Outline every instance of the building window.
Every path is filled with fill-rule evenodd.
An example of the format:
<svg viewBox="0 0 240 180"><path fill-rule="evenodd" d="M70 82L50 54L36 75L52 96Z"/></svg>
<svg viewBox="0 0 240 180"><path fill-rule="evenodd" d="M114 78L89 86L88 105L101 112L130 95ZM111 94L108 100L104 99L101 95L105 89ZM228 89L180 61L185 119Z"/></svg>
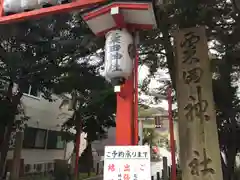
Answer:
<svg viewBox="0 0 240 180"><path fill-rule="evenodd" d="M46 133L47 131L43 129L34 128L30 127L29 127L25 129L24 134L23 148L37 148L44 149L45 147L46 137Z"/></svg>
<svg viewBox="0 0 240 180"><path fill-rule="evenodd" d="M155 119L155 128L161 128L163 124L163 122L161 116L156 116Z"/></svg>
<svg viewBox="0 0 240 180"><path fill-rule="evenodd" d="M40 97L40 93L37 88L36 86L32 85L28 85L30 84L23 86L23 88L21 88L23 93L25 93L25 94L37 97Z"/></svg>
<svg viewBox="0 0 240 180"><path fill-rule="evenodd" d="M35 142L35 146L33 147L40 148L45 148L46 136L46 130L38 129L36 133Z"/></svg>
<svg viewBox="0 0 240 180"><path fill-rule="evenodd" d="M35 138L35 132L36 134L35 128L31 128L29 127L24 130L24 135L23 148L34 148Z"/></svg>
<svg viewBox="0 0 240 180"><path fill-rule="evenodd" d="M47 149L64 149L65 142L62 139L61 132L57 131L48 131L48 138L47 145Z"/></svg>
<svg viewBox="0 0 240 180"><path fill-rule="evenodd" d="M61 132L57 131L49 131L42 129L29 127L25 129L24 134L23 148L30 148L43 149L47 148L48 149L64 149L65 145L65 141L62 140L62 137Z"/></svg>

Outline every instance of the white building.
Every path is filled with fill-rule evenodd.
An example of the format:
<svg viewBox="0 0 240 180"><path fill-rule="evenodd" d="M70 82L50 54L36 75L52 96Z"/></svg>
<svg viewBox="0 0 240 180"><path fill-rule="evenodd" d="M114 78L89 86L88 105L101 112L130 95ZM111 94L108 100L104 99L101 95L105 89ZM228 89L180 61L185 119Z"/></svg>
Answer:
<svg viewBox="0 0 240 180"><path fill-rule="evenodd" d="M102 140L96 141L95 140L92 144L92 148L98 153L98 156L104 156L104 150L105 146L110 145L115 145L116 139L116 128L114 127L110 128L108 130L107 138Z"/></svg>
<svg viewBox="0 0 240 180"><path fill-rule="evenodd" d="M28 127L25 129L22 153L22 160L23 158L22 166L20 174L25 173L42 172L53 169L55 159L69 159L72 153L73 147L73 142L66 144L62 141L60 133L61 125L70 117L73 112L69 111L67 107L59 109L60 104L62 103L62 99L56 96L54 97L55 101L54 102L50 102L41 97L39 93L30 87L22 97L22 101L25 111L26 115L30 117L27 123ZM13 155L13 150L10 150L8 154L7 159L12 159ZM82 141L80 152L82 152L85 147L84 141Z"/></svg>
<svg viewBox="0 0 240 180"><path fill-rule="evenodd" d="M22 173L42 172L51 170L54 166L54 160L58 159L62 159L69 160L72 154L73 148L74 146L72 142L66 144L62 141L60 133L61 125L71 116L73 112L68 110L68 107L63 106L60 110L59 107L62 102L62 98L55 96L55 102L50 102L41 97L39 93L32 88L28 88L26 92L22 98L22 101L25 108L26 115L30 117L30 119L27 124L28 124L28 128L24 132L25 134L23 143L22 156L23 161L22 164ZM108 131L108 136L106 139L99 141L95 141L92 143L94 163L95 164L103 159L104 153L104 149L106 145L115 145L116 129L111 127ZM86 141L84 138L86 134L82 133L81 138L80 151L80 155L86 147ZM8 159L12 159L13 155L13 151L11 149L8 154Z"/></svg>

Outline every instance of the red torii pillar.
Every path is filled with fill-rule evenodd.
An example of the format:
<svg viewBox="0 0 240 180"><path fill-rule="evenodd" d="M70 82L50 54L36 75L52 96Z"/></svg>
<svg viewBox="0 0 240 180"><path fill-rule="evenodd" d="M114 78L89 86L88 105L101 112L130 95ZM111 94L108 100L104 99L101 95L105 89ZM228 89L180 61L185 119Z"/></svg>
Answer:
<svg viewBox="0 0 240 180"><path fill-rule="evenodd" d="M127 1L116 1L106 4L94 9L87 12L82 16L85 21L93 32L95 34L99 36L103 35L111 30L125 28L132 32L140 30L145 30L152 29L156 27L156 22L154 13L153 9L153 5L151 0L146 0L146 2L136 1L125 2ZM135 64L133 71L133 76L126 81L124 85L122 85L120 93L117 93L117 97L116 138L116 143L119 145L137 145L138 141L138 69L138 53L136 53L136 57ZM13 15L3 16L3 0L0 0L1 7L0 8L0 24L4 24L22 21L29 19L38 18L49 15L54 14L68 12L75 10L79 10L85 8L89 8L94 5L99 4L106 3L106 0L81 0L66 4L62 5L57 5L52 7L35 10L27 12L19 13ZM119 13L114 15L110 13L112 8L116 8L116 7L120 9Z"/></svg>
<svg viewBox="0 0 240 180"><path fill-rule="evenodd" d="M99 36L103 35L111 30L122 28L127 28L130 32L145 29L153 29L156 25L154 14L152 1L149 0L148 2L134 1L124 2L118 1L107 4L88 12L83 15L83 18L94 33ZM136 59L135 67L133 71L134 76L127 80L122 87L122 92L117 94L117 114L116 121L117 127L116 140L117 144L122 145L136 145L138 141L138 110L137 79L138 56L137 54ZM5 0L0 0L0 24L5 24L17 22L22 21L29 19L38 18L49 15L53 14L70 12L76 10L92 7L93 5L105 3L107 0L81 0L70 3L44 8L39 9L27 12L24 12L6 16L3 16L3 1ZM98 25L96 28L90 21L95 20L98 19L97 25L102 24L106 25L104 29L98 29ZM111 22L105 20L101 21L101 16L105 15L107 14L114 20L114 24ZM121 10L119 14L111 15L110 11L112 7L117 7ZM130 12L127 18L125 13L121 12ZM135 18L136 14L138 18ZM137 20L134 23L134 19Z"/></svg>
<svg viewBox="0 0 240 180"><path fill-rule="evenodd" d="M4 16L4 10L3 8L4 0L0 0L0 24L6 24L18 22L30 19L36 19L49 15L60 13L65 13L70 12L74 10L79 10L85 8L89 8L93 6L94 5L106 2L106 0L84 0L74 1L74 2L61 5L52 6L52 7L38 9L26 12L16 13L16 14ZM75 174L77 178L78 170L79 149L80 147L80 131L77 132L76 147L76 155L75 170ZM15 176L18 176L19 172L19 170L18 170L14 172Z"/></svg>
<svg viewBox="0 0 240 180"><path fill-rule="evenodd" d="M156 22L154 14L152 1L140 2L142 1L115 1L103 6L99 7L91 11L87 12L82 16L85 21L93 32L98 36L101 36L112 30L119 29L127 29L131 33L135 35L138 30L145 30L152 29L156 26ZM125 82L121 87L121 91L117 93L117 100L116 123L116 145L138 145L138 57L138 53L137 51L133 71L133 75L128 79ZM113 8L118 8L118 13L112 13ZM135 42L136 46L136 52L137 50L137 45Z"/></svg>

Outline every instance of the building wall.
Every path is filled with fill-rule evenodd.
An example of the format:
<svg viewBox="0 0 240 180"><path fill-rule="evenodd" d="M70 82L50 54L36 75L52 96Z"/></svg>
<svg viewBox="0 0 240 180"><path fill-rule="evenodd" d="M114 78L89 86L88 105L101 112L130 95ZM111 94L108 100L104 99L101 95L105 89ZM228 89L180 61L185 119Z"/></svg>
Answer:
<svg viewBox="0 0 240 180"><path fill-rule="evenodd" d="M40 97L33 96L25 93L21 100L25 110L26 115L30 117L27 123L28 127L40 128L41 129L59 131L61 130L61 125L71 116L72 112L68 110L66 106L61 109L59 107L62 101L58 96L54 96L54 102L50 102ZM68 143L65 149L22 149L22 159L24 159L24 164L32 164L32 165L36 164L53 163L55 159L69 159L73 149L73 142ZM7 159L12 159L14 151L10 150L7 155Z"/></svg>
<svg viewBox="0 0 240 180"><path fill-rule="evenodd" d="M64 159L64 150L48 150L30 149L23 149L22 152L22 159L24 159L24 164L34 164L43 163L54 162L55 159ZM8 154L7 158L10 159L12 159L13 155L13 151L10 151Z"/></svg>
<svg viewBox="0 0 240 180"><path fill-rule="evenodd" d="M54 102L50 102L44 99L40 96L34 96L30 94L24 94L21 100L25 110L25 114L30 117L27 123L27 127L37 128L46 130L59 131L61 130L61 125L74 113L68 110L68 106L62 106L61 110L59 107L62 103L62 99L54 95ZM70 142L66 144L65 149L22 149L21 158L24 159L24 167L31 166L31 170L24 173L40 172L36 170L36 166L41 164L41 172L46 171L47 164L52 164L52 168L55 159L64 159L71 163L73 148L74 150L74 142ZM101 161L104 150L105 145L115 145L115 128L111 128L108 133L108 138L102 141L93 142L93 150L94 166ZM79 155L80 156L86 147L87 145L85 138L86 134L82 133L81 135ZM8 160L12 159L13 155L13 150L9 150L7 157ZM100 163L100 168L103 166Z"/></svg>
<svg viewBox="0 0 240 180"><path fill-rule="evenodd" d="M112 127L108 129L108 133L107 138L100 141L95 141L92 143L92 147L96 150L97 153L98 151L99 156L104 156L104 150L105 146L110 145L115 145L116 139L116 128L114 127Z"/></svg>
<svg viewBox="0 0 240 180"><path fill-rule="evenodd" d="M62 99L58 98L57 96L53 96L54 101L50 102L40 97L36 97L28 95L25 94L22 98L22 102L24 106L26 114L26 115L30 117L29 121L27 122L28 126L45 129L58 130L60 130L62 122L63 123L64 122L71 116L72 112L67 110L67 107L63 107L60 111L59 107L62 103Z"/></svg>

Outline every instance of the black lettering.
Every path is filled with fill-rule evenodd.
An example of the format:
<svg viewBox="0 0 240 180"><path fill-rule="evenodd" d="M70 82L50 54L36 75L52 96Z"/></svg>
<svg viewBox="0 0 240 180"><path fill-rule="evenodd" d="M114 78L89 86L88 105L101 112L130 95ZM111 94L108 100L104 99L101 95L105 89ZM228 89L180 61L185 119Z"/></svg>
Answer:
<svg viewBox="0 0 240 180"><path fill-rule="evenodd" d="M189 64L196 63L200 62L199 61L199 60L196 56L195 58L196 52L196 45L199 41L200 40L200 36L195 35L195 33L193 32L189 32L184 34L184 41L180 43L180 46L183 50L183 61L181 62Z"/></svg>
<svg viewBox="0 0 240 180"><path fill-rule="evenodd" d="M198 67L194 67L196 68L189 69L191 70L183 71L183 79L186 84L195 83L199 83L201 79L203 72L204 71L200 68Z"/></svg>
<svg viewBox="0 0 240 180"><path fill-rule="evenodd" d="M121 47L120 44L115 44L109 47L109 51L112 52L119 51Z"/></svg>
<svg viewBox="0 0 240 180"><path fill-rule="evenodd" d="M207 175L208 173L215 174L215 170L213 168L209 168L208 166L212 161L211 159L207 157L206 150L204 147L203 152L203 159L204 160L200 161L200 155L198 151L194 151L193 154L194 152L194 157L190 163L188 165L191 170L191 174L194 175L198 176L200 175L200 171L203 175Z"/></svg>

